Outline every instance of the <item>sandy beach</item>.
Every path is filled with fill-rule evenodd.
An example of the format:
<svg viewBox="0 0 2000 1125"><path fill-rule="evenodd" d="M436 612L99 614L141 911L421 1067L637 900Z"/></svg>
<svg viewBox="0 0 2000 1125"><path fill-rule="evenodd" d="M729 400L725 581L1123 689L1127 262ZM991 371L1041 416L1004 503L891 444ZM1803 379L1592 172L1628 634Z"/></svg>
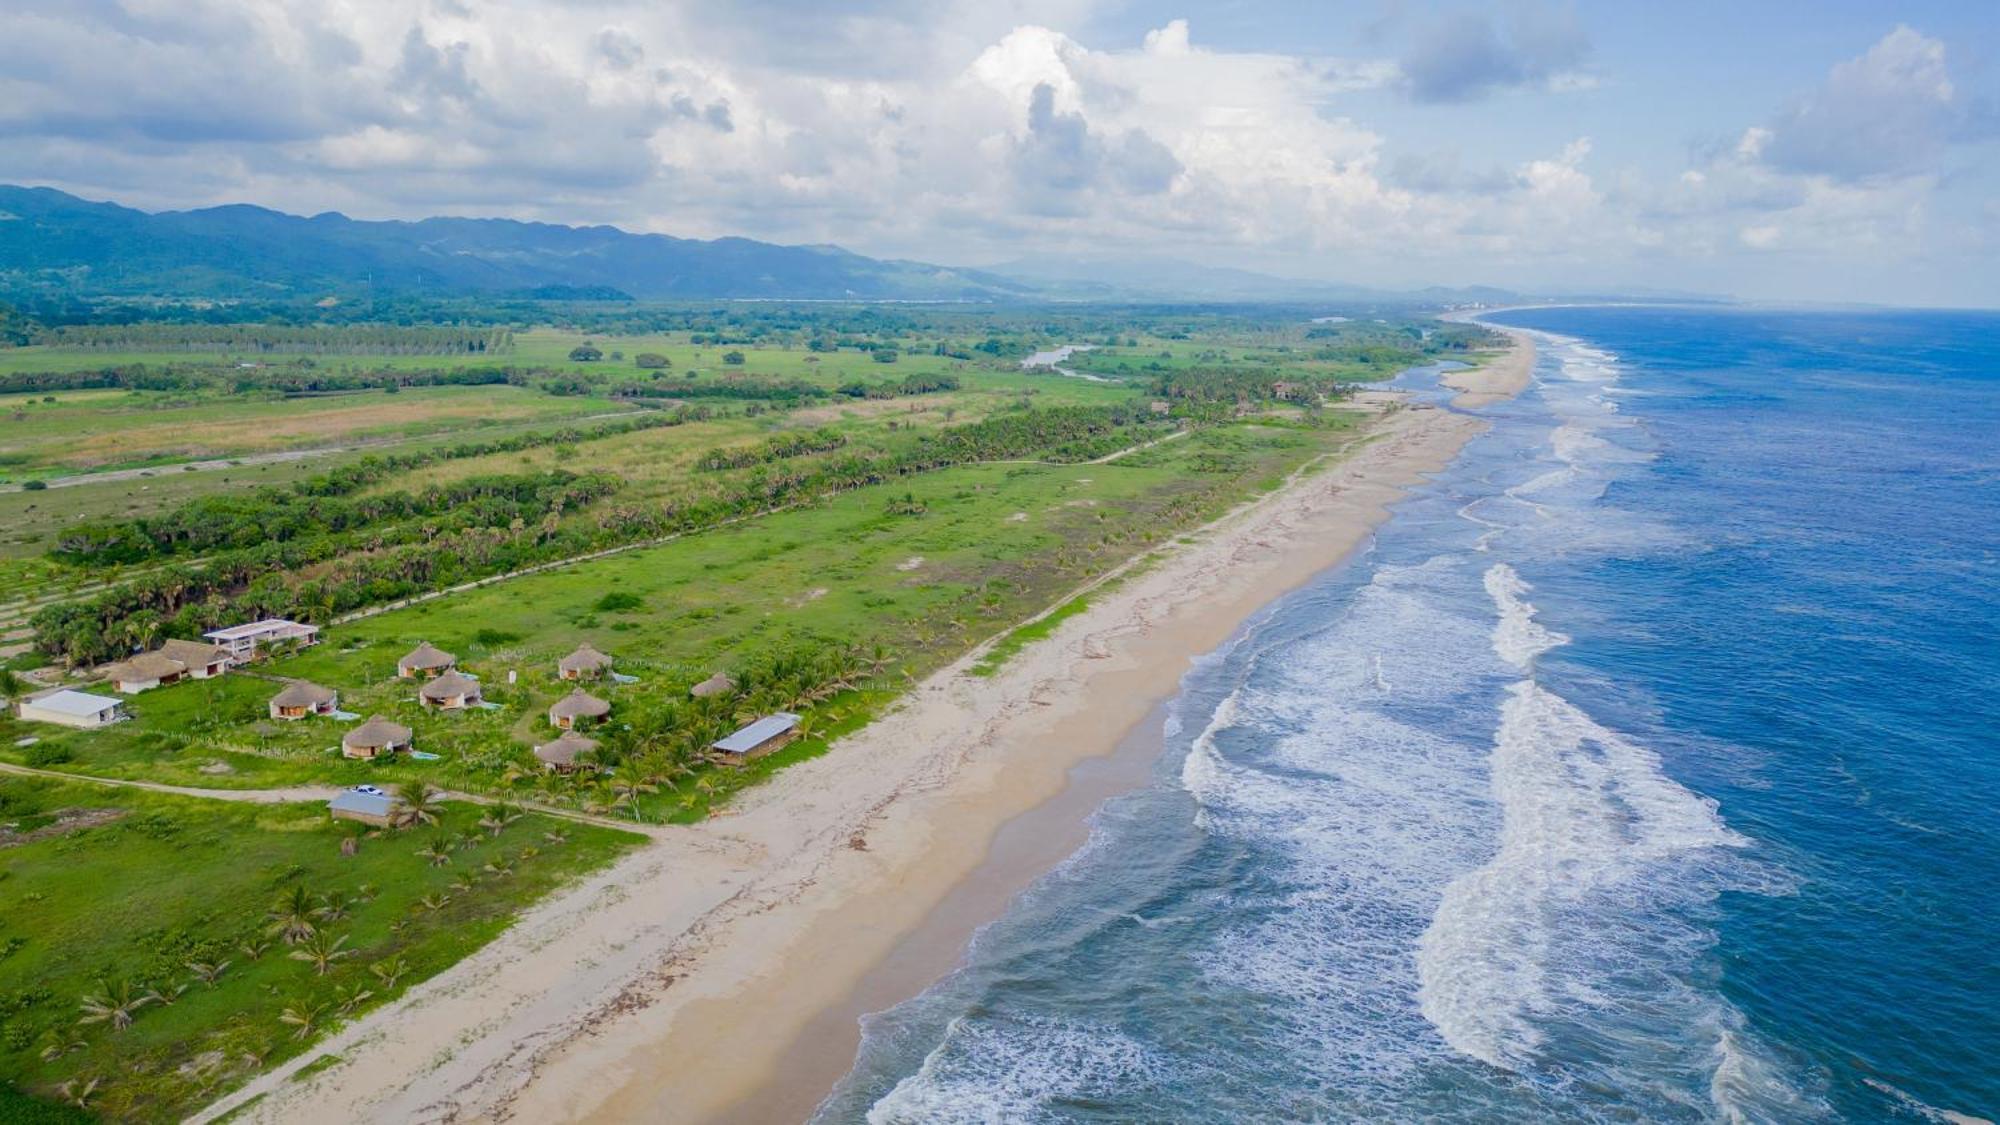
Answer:
<svg viewBox="0 0 2000 1125"><path fill-rule="evenodd" d="M949 968L967 932L990 918L1012 892L1082 838L1081 817L1101 796L1069 785L1077 764L1113 755L1175 690L1191 659L1220 645L1257 609L1343 558L1366 539L1404 489L1445 465L1486 423L1457 411L1401 407L1364 395L1382 414L1345 456L1307 471L1137 568L988 679L966 675L971 655L917 685L893 711L816 759L787 769L706 823L666 833L607 871L542 903L480 953L212 1107L195 1121L240 1108L240 1121L767 1121L800 1119L846 1069L858 1040L852 1013L917 989ZM1478 368L1447 375L1459 406L1475 408L1515 394L1528 384L1533 346L1517 334L1515 347ZM1045 810L1032 845L995 853L996 834L1036 809ZM299 1080L294 1074L328 1055L339 1057Z"/></svg>

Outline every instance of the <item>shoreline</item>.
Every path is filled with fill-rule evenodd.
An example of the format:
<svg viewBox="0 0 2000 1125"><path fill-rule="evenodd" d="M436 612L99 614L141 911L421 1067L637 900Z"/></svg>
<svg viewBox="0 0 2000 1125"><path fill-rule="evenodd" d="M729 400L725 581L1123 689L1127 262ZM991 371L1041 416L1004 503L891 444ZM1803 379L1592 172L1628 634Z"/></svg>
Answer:
<svg viewBox="0 0 2000 1125"><path fill-rule="evenodd" d="M984 646L918 684L895 707L824 756L785 769L716 817L673 834L538 906L477 954L193 1117L202 1122L239 1109L243 1121L772 1120L808 1113L853 1061L855 1007L924 986L954 965L966 934L998 913L1017 889L1082 840L1096 798L1052 815L1070 828L1035 821L1034 845L1009 854L1008 828L1075 791L1079 767L1111 758L1178 688L1191 658L1213 650L1265 605L1350 556L1408 488L1445 466L1487 423L1466 413L1421 407L1387 411L1345 456L1322 462L1160 553L986 679L965 675ZM1516 347L1475 369L1451 373L1457 406L1505 399L1528 384L1533 345L1516 335ZM928 943L919 963L890 964L912 941ZM294 1082L291 1076L331 1055L339 1059ZM984 893L961 890L990 872Z"/></svg>

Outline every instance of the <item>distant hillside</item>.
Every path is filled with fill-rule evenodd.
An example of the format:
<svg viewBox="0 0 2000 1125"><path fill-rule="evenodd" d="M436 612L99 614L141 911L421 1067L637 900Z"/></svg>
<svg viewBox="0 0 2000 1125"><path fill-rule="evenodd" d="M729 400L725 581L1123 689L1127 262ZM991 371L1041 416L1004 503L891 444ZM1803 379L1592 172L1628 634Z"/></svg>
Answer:
<svg viewBox="0 0 2000 1125"><path fill-rule="evenodd" d="M783 246L736 237L705 241L626 232L609 226L575 227L494 219L435 218L414 222L356 221L334 212L303 218L245 204L158 214L82 199L51 189L0 185L0 292L64 292L82 296L151 296L278 299L360 291L463 293L595 293L644 299L746 297L810 299L988 299L1030 295L1032 287L995 275L912 262L873 259L830 246Z"/></svg>

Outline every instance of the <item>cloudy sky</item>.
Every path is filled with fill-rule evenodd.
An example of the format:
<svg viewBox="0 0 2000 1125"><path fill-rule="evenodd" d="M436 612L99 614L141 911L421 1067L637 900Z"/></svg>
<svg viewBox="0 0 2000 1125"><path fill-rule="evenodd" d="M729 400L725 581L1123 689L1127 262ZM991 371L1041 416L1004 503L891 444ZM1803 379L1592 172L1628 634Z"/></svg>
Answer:
<svg viewBox="0 0 2000 1125"><path fill-rule="evenodd" d="M300 213L334 210L369 219L465 213L842 245L867 253L977 266L1020 258L1166 256L1295 276L1386 285L1485 283L1540 290L1649 286L1785 299L2000 305L2000 3L1766 0L1605 3L1223 0L9 0L0 5L0 182L42 184L155 210L245 201Z"/></svg>

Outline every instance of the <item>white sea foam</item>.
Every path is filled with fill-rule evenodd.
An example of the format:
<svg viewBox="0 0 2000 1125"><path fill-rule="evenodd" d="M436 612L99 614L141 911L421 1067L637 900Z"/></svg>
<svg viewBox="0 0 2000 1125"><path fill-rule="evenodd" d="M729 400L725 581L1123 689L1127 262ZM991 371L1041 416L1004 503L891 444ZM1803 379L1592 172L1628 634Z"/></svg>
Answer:
<svg viewBox="0 0 2000 1125"><path fill-rule="evenodd" d="M1493 750L1492 786L1503 812L1499 850L1486 865L1452 882L1419 946L1420 1003L1425 1016L1455 1049L1495 1066L1521 1070L1533 1065L1542 1041L1536 1018L1573 1002L1589 1004L1614 951L1593 947L1590 934L1563 927L1593 895L1619 902L1640 892L1654 865L1694 850L1745 843L1722 824L1713 804L1664 776L1655 754L1594 722L1578 708L1528 680L1510 687Z"/></svg>
<svg viewBox="0 0 2000 1125"><path fill-rule="evenodd" d="M1536 608L1523 597L1531 589L1510 565L1502 563L1489 568L1484 575L1484 586L1498 607L1500 617L1493 634L1493 646L1497 655L1519 670L1528 672L1536 656L1569 642L1568 636L1544 627L1535 620Z"/></svg>
<svg viewBox="0 0 2000 1125"><path fill-rule="evenodd" d="M953 1020L942 1042L926 1057L921 1067L868 1109L868 1125L990 1125L1060 1121L1064 1117L1052 1103L1094 1096L1130 1096L1158 1077L1164 1065L1146 1046L1113 1028L1078 1025L1052 1020Z"/></svg>

